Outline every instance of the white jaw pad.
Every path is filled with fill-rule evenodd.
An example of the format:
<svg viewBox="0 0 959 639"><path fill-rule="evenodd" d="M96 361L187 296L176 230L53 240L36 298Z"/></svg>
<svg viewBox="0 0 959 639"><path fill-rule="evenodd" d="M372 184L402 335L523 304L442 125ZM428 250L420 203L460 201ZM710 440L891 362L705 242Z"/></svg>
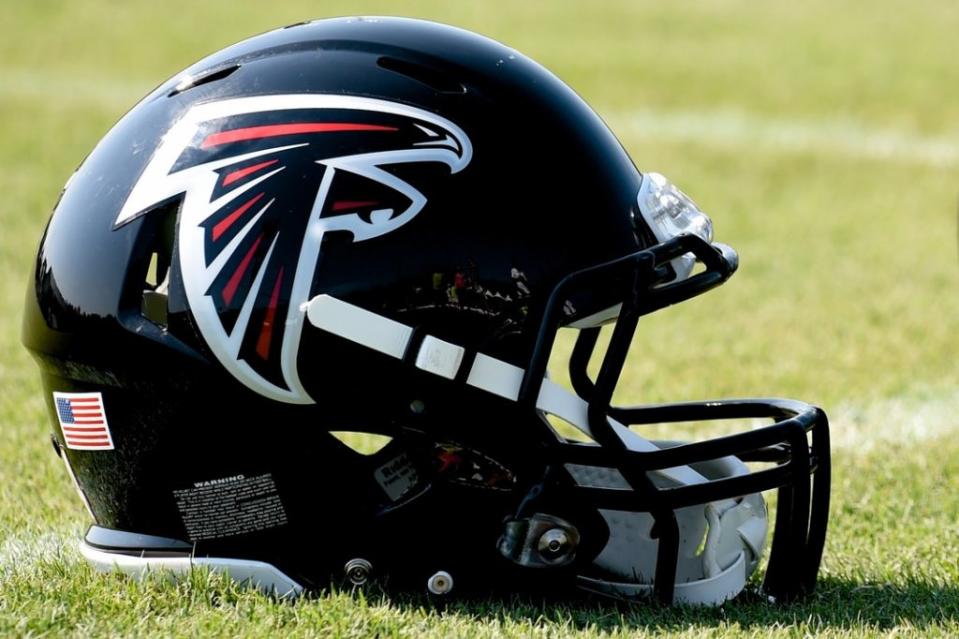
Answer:
<svg viewBox="0 0 959 639"><path fill-rule="evenodd" d="M710 578L697 581L676 584L674 588L673 601L680 604L717 606L733 598L741 592L747 580L745 554L741 552L737 559L724 571ZM618 598L633 599L647 599L653 594L653 587L650 583L617 582L595 579L578 575L577 580L580 587L586 590Z"/></svg>
<svg viewBox="0 0 959 639"><path fill-rule="evenodd" d="M741 590L757 565L765 543L767 520L765 504L760 494L753 494L738 500L726 500L676 509L675 514L679 530L679 544L676 568L674 600L678 602L719 605ZM648 513L602 509L600 513L609 528L609 537L605 546L592 563L603 578L583 576L580 585L589 590L595 590L628 598L646 597L651 594L657 564L658 540L651 535L655 519ZM567 469L579 485L627 490L630 486L616 469L568 464ZM702 474L711 479L739 475L749 471L744 464L733 456L696 465ZM673 446L679 442L655 442L663 448ZM740 569L735 566L742 558L744 566ZM665 478L659 475L657 484L662 485Z"/></svg>
<svg viewBox="0 0 959 639"><path fill-rule="evenodd" d="M187 576L194 567L206 567L215 572L227 574L232 580L282 598L294 597L302 593L304 589L301 585L274 566L264 562L240 559L184 556L136 556L102 551L81 540L79 547L81 554L96 569L103 572L111 572L117 570L136 579L141 579L152 572L166 572L176 576Z"/></svg>

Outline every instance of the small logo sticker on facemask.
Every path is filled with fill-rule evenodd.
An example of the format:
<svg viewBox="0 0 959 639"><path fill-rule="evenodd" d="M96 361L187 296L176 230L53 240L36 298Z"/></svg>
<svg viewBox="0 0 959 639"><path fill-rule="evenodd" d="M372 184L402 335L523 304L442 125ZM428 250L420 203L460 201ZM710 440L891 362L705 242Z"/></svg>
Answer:
<svg viewBox="0 0 959 639"><path fill-rule="evenodd" d="M100 392L77 393L53 392L53 396L58 420L67 448L77 450L114 450L114 445L108 424L102 396Z"/></svg>

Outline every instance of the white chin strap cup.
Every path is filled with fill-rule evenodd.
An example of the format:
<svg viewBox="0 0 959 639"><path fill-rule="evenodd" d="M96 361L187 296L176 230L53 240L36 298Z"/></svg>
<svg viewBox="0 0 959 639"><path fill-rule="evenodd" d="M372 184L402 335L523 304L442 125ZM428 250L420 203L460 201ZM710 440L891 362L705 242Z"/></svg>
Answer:
<svg viewBox="0 0 959 639"><path fill-rule="evenodd" d="M673 600L680 603L718 605L740 593L764 550L768 519L762 495L756 494L676 510L680 533L680 549ZM593 564L602 576L615 575L620 581L580 575L579 585L588 590L626 598L645 597L652 593L658 542L650 536L653 520L648 513L600 511L610 528L610 539ZM413 334L412 327L325 294L316 296L305 305L307 317L312 326L394 358L402 359ZM525 373L524 369L478 352L465 378L466 384L508 400L517 401ZM689 466L679 466L648 473L656 485L690 485L749 472L735 456ZM423 338L413 363L417 368L450 380L461 377L465 348L428 335ZM563 419L590 437L587 402L546 378L543 382L536 404L538 409ZM628 485L617 470L568 464L566 468L580 485L629 489ZM609 424L630 451L653 452L674 442L658 444L646 439L609 417Z"/></svg>

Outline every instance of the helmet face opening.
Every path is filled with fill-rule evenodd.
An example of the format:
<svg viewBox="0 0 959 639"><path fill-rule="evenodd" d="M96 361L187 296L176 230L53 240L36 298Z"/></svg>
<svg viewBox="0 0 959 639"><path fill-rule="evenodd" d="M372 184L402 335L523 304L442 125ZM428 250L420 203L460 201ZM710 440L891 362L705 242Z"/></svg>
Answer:
<svg viewBox="0 0 959 639"><path fill-rule="evenodd" d="M69 181L42 241L24 320L24 341L40 365L58 450L95 520L81 547L94 566L137 574L156 567L182 572L199 563L283 595L344 579L356 585L378 576L398 588L426 589L435 595L509 587L556 592L586 590L621 598L717 605L739 594L765 556L768 532L773 531L763 589L784 601L813 590L825 534L829 484L828 424L821 410L798 401L749 399L631 407L611 404L639 318L725 283L739 265L735 251L712 240L712 221L662 175L641 173L602 122L575 93L538 65L497 43L463 31L418 20L326 20L259 36L213 55L158 88L118 122ZM670 423L769 418L771 425L701 441L680 442ZM579 331L568 365L572 390L550 380L546 368L560 327ZM594 379L587 371L604 324L613 332ZM647 439L630 426L661 424L662 440ZM769 522L763 493L778 490L775 522Z"/></svg>

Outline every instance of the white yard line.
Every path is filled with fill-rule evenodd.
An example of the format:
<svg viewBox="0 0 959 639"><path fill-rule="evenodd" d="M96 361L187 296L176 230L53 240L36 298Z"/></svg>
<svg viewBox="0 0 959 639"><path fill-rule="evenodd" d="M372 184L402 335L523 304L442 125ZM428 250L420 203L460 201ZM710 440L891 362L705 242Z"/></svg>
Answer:
<svg viewBox="0 0 959 639"><path fill-rule="evenodd" d="M920 445L950 436L959 435L959 393L920 399L905 398L881 400L871 403L846 402L825 408L830 420L831 450L838 456L864 456L883 448L892 451L905 451L906 456L911 446ZM769 420L736 420L732 422L711 422L699 424L656 425L636 430L650 439L671 439L687 441L697 441L745 431L767 425Z"/></svg>
<svg viewBox="0 0 959 639"><path fill-rule="evenodd" d="M610 114L609 124L616 133L626 139L645 139L752 148L782 152L804 152L944 167L959 166L959 132L948 136L921 136L891 129L875 129L853 120L798 119L767 116L727 110L666 112L653 110L642 110L633 112Z"/></svg>
<svg viewBox="0 0 959 639"><path fill-rule="evenodd" d="M75 544L79 538L79 531L49 531L38 536L30 534L16 534L8 537L0 543L0 585L7 579L34 569L44 563L59 561L69 564L79 562L81 558Z"/></svg>
<svg viewBox="0 0 959 639"><path fill-rule="evenodd" d="M945 396L925 399L890 399L877 401L864 406L848 403L840 404L830 413L831 441L834 451L863 456L882 446L909 456L910 446L921 444L959 433L959 393Z"/></svg>

